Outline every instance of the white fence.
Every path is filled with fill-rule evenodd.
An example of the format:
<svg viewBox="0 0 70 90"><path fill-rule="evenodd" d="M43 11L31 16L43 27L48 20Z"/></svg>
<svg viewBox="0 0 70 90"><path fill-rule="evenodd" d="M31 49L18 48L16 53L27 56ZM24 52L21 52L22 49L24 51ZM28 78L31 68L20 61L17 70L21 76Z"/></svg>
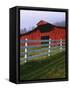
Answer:
<svg viewBox="0 0 70 90"><path fill-rule="evenodd" d="M23 52L20 51L20 61L23 62L27 62L27 61L37 57L43 56L44 55L51 56L51 52L55 52L57 47L59 47L59 51L61 52L61 51L65 50L65 40L59 39L61 40L50 40L52 39L46 40L28 40L27 38L24 40L20 40L20 44L24 44L24 46L20 46L20 50L23 50L21 51ZM34 43L39 42L43 42L47 44L34 45L30 45L29 47L28 43L33 43L32 42ZM35 52L39 53L37 52L42 52L42 53L30 56L27 54L33 53L37 53ZM45 47L43 48L42 48L34 50L31 48L38 48L39 47ZM48 50L45 52L43 52L44 50ZM55 51L54 49L55 47ZM47 42L48 43L46 43L46 42ZM30 49L30 50L29 51L29 49ZM22 58L21 59L21 57L22 57Z"/></svg>

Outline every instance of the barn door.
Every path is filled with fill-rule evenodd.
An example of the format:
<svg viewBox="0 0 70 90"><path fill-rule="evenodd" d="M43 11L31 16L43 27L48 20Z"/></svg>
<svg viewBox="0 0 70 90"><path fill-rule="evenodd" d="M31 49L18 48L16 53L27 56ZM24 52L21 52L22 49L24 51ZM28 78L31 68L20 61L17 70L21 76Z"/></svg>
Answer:
<svg viewBox="0 0 70 90"><path fill-rule="evenodd" d="M49 36L41 36L41 40L49 40ZM49 44L49 42L41 42L41 44Z"/></svg>

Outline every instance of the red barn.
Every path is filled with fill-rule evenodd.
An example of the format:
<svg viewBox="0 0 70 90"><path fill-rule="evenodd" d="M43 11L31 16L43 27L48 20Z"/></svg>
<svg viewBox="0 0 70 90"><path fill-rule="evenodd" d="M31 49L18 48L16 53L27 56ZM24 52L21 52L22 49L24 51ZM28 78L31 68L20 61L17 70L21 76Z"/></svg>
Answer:
<svg viewBox="0 0 70 90"><path fill-rule="evenodd" d="M64 41L65 37L65 28L63 27L53 25L45 21L41 20L41 21L37 23L37 27L31 31L28 32L20 35L20 40L25 40L27 38L29 40L48 40L49 39L54 40L58 40L63 39ZM38 43L34 43L34 45L40 44L40 42L36 42ZM32 44L33 44L33 43L32 42ZM30 45L31 45L31 44L30 43Z"/></svg>

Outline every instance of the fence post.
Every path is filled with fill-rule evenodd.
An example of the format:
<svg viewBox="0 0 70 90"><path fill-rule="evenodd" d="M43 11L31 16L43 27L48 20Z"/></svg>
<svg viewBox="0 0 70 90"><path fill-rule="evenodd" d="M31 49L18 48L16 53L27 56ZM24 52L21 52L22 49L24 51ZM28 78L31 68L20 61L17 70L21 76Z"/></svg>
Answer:
<svg viewBox="0 0 70 90"><path fill-rule="evenodd" d="M28 39L26 37L25 42L25 57L24 55L25 59L25 62L27 62L28 54L27 56L28 51L27 47L28 45L27 41Z"/></svg>
<svg viewBox="0 0 70 90"><path fill-rule="evenodd" d="M51 45L51 39L49 39L49 45L48 49L49 47L48 52L48 56L50 56L51 49L50 51Z"/></svg>
<svg viewBox="0 0 70 90"><path fill-rule="evenodd" d="M60 53L62 50L62 39L60 39Z"/></svg>

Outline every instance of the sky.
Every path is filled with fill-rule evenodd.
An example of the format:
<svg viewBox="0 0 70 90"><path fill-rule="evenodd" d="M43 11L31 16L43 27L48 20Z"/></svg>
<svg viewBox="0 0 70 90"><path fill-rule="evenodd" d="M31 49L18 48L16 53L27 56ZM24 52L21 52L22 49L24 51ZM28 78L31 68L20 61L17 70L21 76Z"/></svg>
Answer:
<svg viewBox="0 0 70 90"><path fill-rule="evenodd" d="M65 12L56 12L52 11L54 12L50 11L38 11L24 10L20 10L20 30L23 30L25 27L27 30L27 31L31 29L34 25L34 27L38 26L36 24L41 20L43 20L52 24L57 23L55 22L60 22L65 21Z"/></svg>

